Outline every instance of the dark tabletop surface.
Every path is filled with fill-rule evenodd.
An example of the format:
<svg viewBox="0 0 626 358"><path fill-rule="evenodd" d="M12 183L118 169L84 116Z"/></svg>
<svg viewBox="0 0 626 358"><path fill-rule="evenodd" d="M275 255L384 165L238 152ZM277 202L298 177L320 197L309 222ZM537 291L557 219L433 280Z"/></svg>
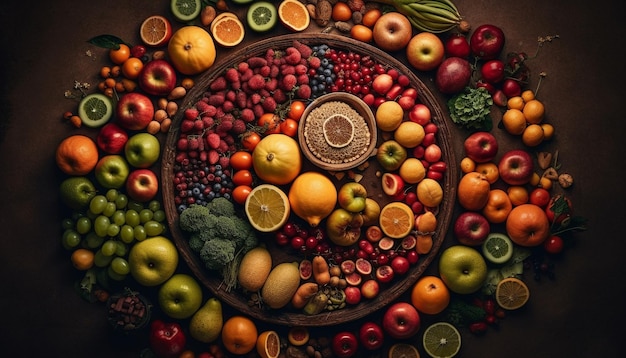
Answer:
<svg viewBox="0 0 626 358"><path fill-rule="evenodd" d="M575 204L577 214L588 218L588 231L576 235L576 244L556 261L556 279L536 282L527 276L533 297L522 313L509 315L497 330L490 329L485 336L476 337L463 330L461 357L617 357L623 349L621 327L625 314L623 299L626 294L623 283L625 246L622 233L624 217L623 150L620 144L624 136L623 85L625 81L623 60L624 34L623 27L624 3L606 0L592 1L541 1L457 0L459 10L474 26L490 22L503 28L507 36L506 50L533 52L538 36L559 34L561 39L547 45L532 64L533 72L545 71L548 75L542 84L540 97L547 107L549 120L557 129L556 138L545 147L551 150L559 149L561 161L574 176L576 183L568 192ZM123 340L111 333L104 316L102 306L85 302L74 291L75 280L79 277L59 243L61 218L58 185L63 177L54 163L54 150L62 139L76 131L62 121L60 114L75 107L64 96L64 91L72 87L74 80L95 82L94 76L105 59L102 52L95 51L96 57L85 56L86 49L96 49L85 41L92 36L107 33L138 43L137 30L141 19L156 13L169 15L169 1L143 0L131 1L109 0L80 1L62 0L50 2L24 0L3 2L0 6L0 42L2 46L0 66L0 102L2 110L0 121L0 187L3 193L0 203L0 264L1 350L29 357L138 357L144 339ZM462 132L454 130L460 138L453 140L457 156L461 155ZM510 140L499 130L495 130L503 144ZM432 73L419 75L431 86Z"/></svg>

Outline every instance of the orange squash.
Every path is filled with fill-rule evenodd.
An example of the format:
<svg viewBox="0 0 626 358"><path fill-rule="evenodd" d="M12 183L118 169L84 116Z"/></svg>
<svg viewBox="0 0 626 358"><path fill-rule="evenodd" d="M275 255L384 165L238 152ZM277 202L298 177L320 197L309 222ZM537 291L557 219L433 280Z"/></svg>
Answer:
<svg viewBox="0 0 626 358"><path fill-rule="evenodd" d="M171 38L168 45L168 52L171 62L178 71L186 75L193 75L198 74L206 70L212 66L216 57L216 50L214 42L210 34L205 30L198 26L189 25L181 28L174 33Z"/></svg>
<svg viewBox="0 0 626 358"><path fill-rule="evenodd" d="M298 143L292 138L283 134L269 134L262 139L255 147L253 153L253 167L255 172L259 178L268 183L278 185L282 185L290 183L297 177L300 172L302 164L301 154Z"/></svg>

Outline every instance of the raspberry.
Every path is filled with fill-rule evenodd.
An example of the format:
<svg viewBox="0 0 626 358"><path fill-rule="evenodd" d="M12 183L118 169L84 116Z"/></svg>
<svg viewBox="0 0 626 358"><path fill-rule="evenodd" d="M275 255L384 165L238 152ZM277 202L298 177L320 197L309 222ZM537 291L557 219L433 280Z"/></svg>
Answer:
<svg viewBox="0 0 626 358"><path fill-rule="evenodd" d="M291 65L284 64L280 66L280 74L284 76L287 75L296 73L295 68L295 67Z"/></svg>
<svg viewBox="0 0 626 358"><path fill-rule="evenodd" d="M315 69L319 68L321 65L321 59L317 57L313 56L308 59L308 64L310 68Z"/></svg>
<svg viewBox="0 0 626 358"><path fill-rule="evenodd" d="M203 116L201 120L203 124L204 129L208 129L212 127L215 123L214 118L209 116Z"/></svg>
<svg viewBox="0 0 626 358"><path fill-rule="evenodd" d="M246 124L244 120L240 118L233 121L232 124L231 132L237 135L240 134L244 133L246 130ZM249 112L253 114L251 110Z"/></svg>
<svg viewBox="0 0 626 358"><path fill-rule="evenodd" d="M276 78L271 78L270 80L266 81L265 87L264 89L271 92L275 90L278 86L278 79Z"/></svg>
<svg viewBox="0 0 626 358"><path fill-rule="evenodd" d="M182 133L186 133L191 132L191 131L194 127L194 120L184 119L183 118L180 128Z"/></svg>
<svg viewBox="0 0 626 358"><path fill-rule="evenodd" d="M270 67L270 73L269 77L272 78L277 78L280 73L280 69L279 65L273 64Z"/></svg>
<svg viewBox="0 0 626 358"><path fill-rule="evenodd" d="M296 92L297 97L301 98L302 99L309 99L311 96L312 92L311 87L307 84L303 84L299 86L297 91Z"/></svg>
<svg viewBox="0 0 626 358"><path fill-rule="evenodd" d="M208 98L209 100L209 104L215 107L218 107L222 105L225 99L225 97L223 93L217 93L212 95Z"/></svg>
<svg viewBox="0 0 626 358"><path fill-rule="evenodd" d="M246 82L254 75L254 71L250 68L249 68L241 75L240 80L242 82Z"/></svg>
<svg viewBox="0 0 626 358"><path fill-rule="evenodd" d="M265 87L265 81L263 76L259 74L255 74L249 79L248 84L250 90L256 91L261 89Z"/></svg>
<svg viewBox="0 0 626 358"><path fill-rule="evenodd" d="M211 83L209 87L212 92L217 92L225 90L227 88L227 84L226 80L223 76L219 76L213 81Z"/></svg>
<svg viewBox="0 0 626 358"><path fill-rule="evenodd" d="M246 62L240 62L237 67L237 71L238 70L240 74L244 74L249 68L249 64Z"/></svg>
<svg viewBox="0 0 626 358"><path fill-rule="evenodd" d="M292 46L293 47L288 47L285 51L286 56L284 56L286 64L295 65L299 63L302 58L302 54L296 48Z"/></svg>
<svg viewBox="0 0 626 358"><path fill-rule="evenodd" d="M274 112L276 109L277 105L276 101L277 102L273 97L265 97L262 102L262 105L265 111L268 112Z"/></svg>
<svg viewBox="0 0 626 358"><path fill-rule="evenodd" d="M270 75L271 71L271 67L267 65L260 67L258 73L259 74L264 77L268 77Z"/></svg>
<svg viewBox="0 0 626 358"><path fill-rule="evenodd" d="M228 168L230 164L230 158L227 156L221 156L219 159L218 163L223 167L221 168Z"/></svg>
<svg viewBox="0 0 626 358"><path fill-rule="evenodd" d="M255 118L255 116L253 110L249 108L245 108L241 111L240 118L240 119L247 123L252 122Z"/></svg>
<svg viewBox="0 0 626 358"><path fill-rule="evenodd" d="M233 90L228 90L225 95L225 99L228 101L234 101L236 96L236 92Z"/></svg>
<svg viewBox="0 0 626 358"><path fill-rule="evenodd" d="M211 133L209 133L206 137L206 141L210 149L216 149L219 147L220 143L220 137L217 133L213 132Z"/></svg>
<svg viewBox="0 0 626 358"><path fill-rule="evenodd" d="M300 52L302 57L304 58L308 58L312 55L313 51L309 46L297 40L293 40L293 47L294 47Z"/></svg>
<svg viewBox="0 0 626 358"><path fill-rule="evenodd" d="M306 74L308 71L308 67L302 64L299 64L295 66L295 74L298 75Z"/></svg>
<svg viewBox="0 0 626 358"><path fill-rule="evenodd" d="M283 103L287 101L287 97L285 93L281 88L277 88L273 93L273 95L272 96L276 103Z"/></svg>
<svg viewBox="0 0 626 358"><path fill-rule="evenodd" d="M268 61L265 59L261 57L256 56L248 59L248 61L247 61L250 67L251 68L255 68L264 66L268 64Z"/></svg>
<svg viewBox="0 0 626 358"><path fill-rule="evenodd" d="M224 75L225 79L229 82L231 83L240 81L240 74L237 69L233 68L228 68L230 69L227 69Z"/></svg>
<svg viewBox="0 0 626 358"><path fill-rule="evenodd" d="M190 120L194 120L198 117L199 113L198 109L196 108L189 108L185 110L184 114L184 118Z"/></svg>
<svg viewBox="0 0 626 358"><path fill-rule="evenodd" d="M218 163L220 155L219 154L216 150L212 149L213 150L209 150L208 155L208 160L209 164L214 165L214 164Z"/></svg>
<svg viewBox="0 0 626 358"><path fill-rule="evenodd" d="M255 104L254 104L252 108L253 112L254 112L255 118L260 118L265 112L262 105L259 103Z"/></svg>
<svg viewBox="0 0 626 358"><path fill-rule="evenodd" d="M292 74L288 74L283 77L279 85L283 90L287 91L291 91L297 83L297 81L296 77Z"/></svg>
<svg viewBox="0 0 626 358"><path fill-rule="evenodd" d="M245 108L247 107L247 103L248 95L243 91L238 91L236 97L235 102L239 108Z"/></svg>
<svg viewBox="0 0 626 358"><path fill-rule="evenodd" d="M297 84L299 85L304 84L308 84L310 79L311 78L307 75L309 74L300 74L302 75L298 75L297 80Z"/></svg>

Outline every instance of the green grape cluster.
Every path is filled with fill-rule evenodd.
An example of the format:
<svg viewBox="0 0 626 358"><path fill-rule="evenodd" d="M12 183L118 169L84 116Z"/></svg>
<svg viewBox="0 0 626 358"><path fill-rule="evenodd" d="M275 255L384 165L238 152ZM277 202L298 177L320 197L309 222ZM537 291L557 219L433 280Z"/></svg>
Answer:
<svg viewBox="0 0 626 358"><path fill-rule="evenodd" d="M94 196L85 210L81 212L74 212L71 218L65 218L62 223L62 244L65 249L87 248L94 252L94 265L99 268L106 269L110 278L120 281L127 277L130 270L127 256L130 248L134 243L150 237L162 235L166 228L165 222L166 216L159 200L153 200L147 203L142 203L131 200L123 193L116 189L109 189L106 193Z"/></svg>

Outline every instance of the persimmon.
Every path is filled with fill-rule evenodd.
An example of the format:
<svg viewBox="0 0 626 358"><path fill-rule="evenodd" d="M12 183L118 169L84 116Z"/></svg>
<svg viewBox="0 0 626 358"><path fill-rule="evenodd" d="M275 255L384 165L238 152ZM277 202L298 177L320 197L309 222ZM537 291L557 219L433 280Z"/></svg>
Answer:
<svg viewBox="0 0 626 358"><path fill-rule="evenodd" d="M458 186L457 195L458 200L462 207L468 210L476 211L481 210L486 205L489 198L490 185L485 175L477 172L471 172L464 175L459 182Z"/></svg>

